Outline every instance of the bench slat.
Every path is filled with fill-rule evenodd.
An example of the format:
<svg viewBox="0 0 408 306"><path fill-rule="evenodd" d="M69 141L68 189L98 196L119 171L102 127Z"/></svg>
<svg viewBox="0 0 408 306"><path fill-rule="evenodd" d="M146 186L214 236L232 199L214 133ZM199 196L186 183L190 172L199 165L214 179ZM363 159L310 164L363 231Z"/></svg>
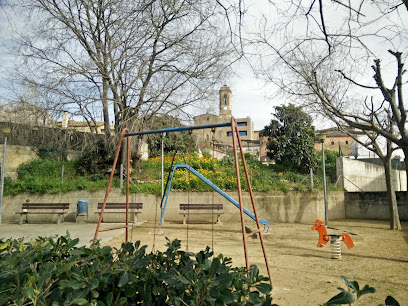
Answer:
<svg viewBox="0 0 408 306"><path fill-rule="evenodd" d="M69 203L23 203L22 208L23 209L28 209L26 210L33 209L68 209L69 207Z"/></svg>
<svg viewBox="0 0 408 306"><path fill-rule="evenodd" d="M67 212L40 212L34 211L36 212L17 212L17 214L57 214L60 215L69 213Z"/></svg>
<svg viewBox="0 0 408 306"><path fill-rule="evenodd" d="M111 203L107 202L105 206L104 214L115 213L126 213L126 203ZM143 203L129 203L129 209L131 214L134 214L134 221L136 221L137 223L138 214L142 212L140 211L143 207ZM98 208L100 211L94 213L98 214L101 214L102 212L103 203L98 203ZM118 212L106 211L108 210L123 210Z"/></svg>
<svg viewBox="0 0 408 306"><path fill-rule="evenodd" d="M189 214L192 215L196 215L201 214L210 215L212 214L211 211L207 212L198 211L200 212L188 212L190 213L181 212L178 214L182 215L180 214L185 215ZM218 211L217 211L213 213L215 214L213 215L217 215L224 214L224 212Z"/></svg>
<svg viewBox="0 0 408 306"><path fill-rule="evenodd" d="M62 210L60 209L64 210L67 208L65 207L48 206L43 206L45 207L24 207L21 209L34 210Z"/></svg>
<svg viewBox="0 0 408 306"><path fill-rule="evenodd" d="M203 209L210 210L219 210L223 209L223 204L180 204L180 209L185 210L199 210Z"/></svg>
<svg viewBox="0 0 408 306"><path fill-rule="evenodd" d="M204 214L208 215L213 214L217 216L217 224L221 224L220 215L224 213L220 211L223 210L223 204L186 204L182 203L184 204L180 204L180 209L184 211L183 212L179 214L184 214L183 223L184 224L186 224L186 217L191 214ZM197 210L200 212L189 212L193 210ZM208 210L206 212L202 211L204 210Z"/></svg>
<svg viewBox="0 0 408 306"><path fill-rule="evenodd" d="M106 203L105 210L108 209L126 209L126 203ZM143 203L129 203L129 209L142 209L143 207ZM103 203L98 203L98 209L102 209L103 205Z"/></svg>

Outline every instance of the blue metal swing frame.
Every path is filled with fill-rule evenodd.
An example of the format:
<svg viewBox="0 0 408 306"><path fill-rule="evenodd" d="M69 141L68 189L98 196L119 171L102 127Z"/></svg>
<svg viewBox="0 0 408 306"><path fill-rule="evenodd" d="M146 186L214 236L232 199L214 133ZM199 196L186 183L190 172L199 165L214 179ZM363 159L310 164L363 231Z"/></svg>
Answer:
<svg viewBox="0 0 408 306"><path fill-rule="evenodd" d="M162 224L167 203L170 193L175 172L178 168L182 168L186 169L191 172L213 189L234 205L239 209L240 208L240 204L223 191L209 180L202 175L196 170L187 164L176 164L173 169L169 185L167 190L165 202L162 208L161 215L160 224L159 222L158 230L160 230ZM264 225L264 230L266 227L266 232L268 232L270 223L269 221L258 219L260 223ZM247 215L254 220L256 220L255 215L243 207L243 212Z"/></svg>

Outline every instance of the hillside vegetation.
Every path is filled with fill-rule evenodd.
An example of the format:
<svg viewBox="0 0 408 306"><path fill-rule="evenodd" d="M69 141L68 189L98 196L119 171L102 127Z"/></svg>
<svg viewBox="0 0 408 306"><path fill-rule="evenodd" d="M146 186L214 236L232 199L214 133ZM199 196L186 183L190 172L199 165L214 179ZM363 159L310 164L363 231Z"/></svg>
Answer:
<svg viewBox="0 0 408 306"><path fill-rule="evenodd" d="M78 190L85 190L94 191L107 188L109 176L109 171L90 172L84 171L83 162L79 161L56 161L44 159L37 159L31 162L23 164L19 167L17 179L6 178L4 195L13 195L21 193L57 193ZM253 191L269 191L273 190L282 192L295 191L306 191L311 189L311 182L308 173L297 172L282 164L269 166L263 165L247 153L246 160ZM195 154L184 156L178 153L174 158L174 164L188 164L221 189L226 190L236 190L237 186L234 159L231 155L221 160L214 159L208 155L201 157ZM129 191L156 194L160 194L161 188L161 161L159 156L140 163L138 168L131 172L132 182ZM184 169L177 169L174 176L172 188L181 191L210 191L210 187L197 177ZM329 190L337 187L329 182L335 180L335 161L336 155L327 151L326 169ZM171 166L173 159L173 154L164 156L165 181L171 173ZM322 173L321 169L314 169L314 189L322 189ZM243 190L248 190L243 169L240 162L241 185ZM112 187L119 188L119 178L116 174Z"/></svg>

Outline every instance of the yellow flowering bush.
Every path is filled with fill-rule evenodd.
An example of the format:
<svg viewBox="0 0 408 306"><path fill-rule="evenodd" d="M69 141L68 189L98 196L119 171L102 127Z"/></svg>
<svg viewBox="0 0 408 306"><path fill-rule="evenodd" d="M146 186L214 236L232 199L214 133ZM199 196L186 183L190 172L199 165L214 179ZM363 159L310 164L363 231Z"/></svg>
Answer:
<svg viewBox="0 0 408 306"><path fill-rule="evenodd" d="M203 176L213 183L218 187L222 189L236 189L237 184L234 175L232 174L233 168L230 171L221 166L219 161L208 156L199 157L197 154L184 156L180 154L177 154L174 159L173 167L176 164L186 164L186 163L199 172ZM184 190L207 191L213 189L206 184L206 183L189 171L180 167L175 173L172 184L172 189ZM152 173L155 179L160 179L161 160L160 156L159 157L151 158L143 163L143 168L153 170ZM163 157L165 173L172 171L171 166L173 158L173 155L168 155ZM156 184L160 184L159 180Z"/></svg>
<svg viewBox="0 0 408 306"><path fill-rule="evenodd" d="M252 189L255 191L268 191L273 190L285 192L292 190L299 192L309 190L310 186L310 178L305 177L305 174L291 171L282 171L282 167L272 166L265 166L253 158L246 158L248 170L250 177ZM229 157L219 161L208 156L199 157L197 154L187 155L177 154L174 159L173 167L176 164L187 164L196 170L203 176L222 190L237 190L236 172L233 158ZM134 178L139 184L139 192L143 192L160 194L161 186L161 157L155 157L141 163L141 172L134 171ZM189 190L194 191L210 191L213 189L199 178L189 171L183 168L178 168L175 173L172 184L172 189L185 191ZM164 157L164 161L165 181L168 174L174 170L171 167L173 158L173 154L169 154ZM241 162L240 171L241 187L243 191L248 191L248 188ZM322 188L322 180L317 174L314 178L315 188Z"/></svg>

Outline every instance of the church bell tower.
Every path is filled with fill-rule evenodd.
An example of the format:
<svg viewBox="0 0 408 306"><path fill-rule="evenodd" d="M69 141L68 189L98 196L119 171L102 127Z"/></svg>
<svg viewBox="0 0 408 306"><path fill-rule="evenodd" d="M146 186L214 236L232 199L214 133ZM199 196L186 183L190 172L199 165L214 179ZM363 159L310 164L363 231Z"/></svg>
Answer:
<svg viewBox="0 0 408 306"><path fill-rule="evenodd" d="M221 87L220 91L219 89L220 103L220 109L219 111L220 117L228 118L228 120L231 116L231 99L232 93L229 87L225 85Z"/></svg>

